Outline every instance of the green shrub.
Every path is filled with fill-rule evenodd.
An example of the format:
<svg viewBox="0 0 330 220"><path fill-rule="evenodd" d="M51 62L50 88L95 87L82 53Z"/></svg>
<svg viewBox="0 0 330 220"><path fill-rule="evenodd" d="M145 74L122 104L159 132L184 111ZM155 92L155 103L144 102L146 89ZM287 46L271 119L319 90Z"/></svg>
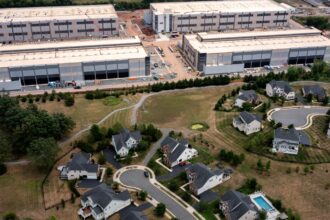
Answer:
<svg viewBox="0 0 330 220"><path fill-rule="evenodd" d="M5 164L0 162L0 176L6 173L7 172L7 168Z"/></svg>

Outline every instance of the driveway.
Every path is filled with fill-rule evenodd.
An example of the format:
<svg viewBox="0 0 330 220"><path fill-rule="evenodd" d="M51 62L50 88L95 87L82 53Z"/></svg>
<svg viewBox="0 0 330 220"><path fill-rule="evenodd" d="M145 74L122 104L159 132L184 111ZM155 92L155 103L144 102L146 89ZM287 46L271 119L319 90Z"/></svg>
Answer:
<svg viewBox="0 0 330 220"><path fill-rule="evenodd" d="M186 220L191 220L196 219L193 215L188 212L184 207L179 204L171 197L162 191L152 184L150 183L149 179L144 176L144 172L143 170L135 169L130 169L121 174L120 179L120 181L124 184L128 186L136 187L148 192L149 195L159 202L164 203L169 210L179 219Z"/></svg>
<svg viewBox="0 0 330 220"><path fill-rule="evenodd" d="M81 180L77 183L77 187L80 188L89 188L87 189L93 188L101 184L102 183L98 180L92 180L84 179L86 180Z"/></svg>
<svg viewBox="0 0 330 220"><path fill-rule="evenodd" d="M310 126L312 123L311 117L317 115L326 115L326 114L329 109L328 107L314 106L301 106L299 107L288 107L272 109L269 114L270 119L274 120L276 123L280 122L283 126L287 126L291 124L292 124L298 129L304 129Z"/></svg>
<svg viewBox="0 0 330 220"><path fill-rule="evenodd" d="M117 169L123 168L122 167L122 165L115 159L116 153L114 150L115 149L109 148L105 148L107 149L103 150L103 153L105 157L107 162L111 164Z"/></svg>
<svg viewBox="0 0 330 220"><path fill-rule="evenodd" d="M152 207L152 204L151 204L147 202L144 203L138 206L131 205L125 208L120 211L119 212L121 219L123 219L128 215L126 214L130 214L130 211L137 211L142 212L151 207Z"/></svg>

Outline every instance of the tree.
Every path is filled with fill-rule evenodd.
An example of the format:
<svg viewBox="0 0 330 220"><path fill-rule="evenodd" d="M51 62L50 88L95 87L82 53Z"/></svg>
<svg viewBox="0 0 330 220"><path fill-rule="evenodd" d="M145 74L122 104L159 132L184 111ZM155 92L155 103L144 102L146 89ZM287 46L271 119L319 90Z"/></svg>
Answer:
<svg viewBox="0 0 330 220"><path fill-rule="evenodd" d="M10 143L5 135L0 132L0 162L4 161L9 158L9 157L12 152L12 147L11 143Z"/></svg>
<svg viewBox="0 0 330 220"><path fill-rule="evenodd" d="M69 94L65 96L65 106L69 107L74 105L75 102L74 97L72 94Z"/></svg>
<svg viewBox="0 0 330 220"><path fill-rule="evenodd" d="M180 188L179 187L177 183L178 182L172 181L169 183L169 188L170 190L175 192L176 191Z"/></svg>
<svg viewBox="0 0 330 220"><path fill-rule="evenodd" d="M28 155L31 159L32 161L38 168L46 170L50 169L53 165L55 161L55 159L59 149L57 144L55 140L52 138L40 138L31 142L30 146L28 148Z"/></svg>
<svg viewBox="0 0 330 220"><path fill-rule="evenodd" d="M261 173L264 169L264 166L260 158L257 162L257 168Z"/></svg>
<svg viewBox="0 0 330 220"><path fill-rule="evenodd" d="M269 174L270 168L271 162L272 161L268 160L265 167L266 170Z"/></svg>
<svg viewBox="0 0 330 220"><path fill-rule="evenodd" d="M138 195L138 199L142 201L145 201L148 195L149 194L145 191L141 190L142 191L139 191Z"/></svg>
<svg viewBox="0 0 330 220"><path fill-rule="evenodd" d="M0 176L6 173L7 172L7 168L5 164L1 162L0 163Z"/></svg>
<svg viewBox="0 0 330 220"><path fill-rule="evenodd" d="M329 97L327 96L325 96L322 102L324 106L325 104L325 106L328 105L329 101Z"/></svg>
<svg viewBox="0 0 330 220"><path fill-rule="evenodd" d="M309 103L311 103L313 99L313 94L309 93L306 97L306 101Z"/></svg>
<svg viewBox="0 0 330 220"><path fill-rule="evenodd" d="M98 157L98 164L103 165L106 163L106 159L104 155L105 154L100 153Z"/></svg>
<svg viewBox="0 0 330 220"><path fill-rule="evenodd" d="M111 167L107 167L109 168L106 168L106 174L109 178L113 173L113 169Z"/></svg>
<svg viewBox="0 0 330 220"><path fill-rule="evenodd" d="M163 217L166 211L166 207L165 204L161 203L158 203L155 209L154 210L155 214L160 217Z"/></svg>
<svg viewBox="0 0 330 220"><path fill-rule="evenodd" d="M291 123L288 127L289 129L294 128L294 125L292 124Z"/></svg>
<svg viewBox="0 0 330 220"><path fill-rule="evenodd" d="M102 134L100 129L98 125L94 124L93 124L90 130L90 135L93 141L94 142L99 141L103 139L103 134Z"/></svg>
<svg viewBox="0 0 330 220"><path fill-rule="evenodd" d="M136 150L139 151L144 151L148 149L150 145L150 143L144 140L141 140L141 141L138 145Z"/></svg>
<svg viewBox="0 0 330 220"><path fill-rule="evenodd" d="M191 203L192 198L190 194L191 193L189 193L185 191L182 197L183 200L189 203L190 201Z"/></svg>
<svg viewBox="0 0 330 220"><path fill-rule="evenodd" d="M258 220L266 220L267 218L267 213L264 211L259 211L258 214Z"/></svg>
<svg viewBox="0 0 330 220"><path fill-rule="evenodd" d="M18 220L18 218L16 214L12 212L10 212L8 213L3 216L3 220Z"/></svg>

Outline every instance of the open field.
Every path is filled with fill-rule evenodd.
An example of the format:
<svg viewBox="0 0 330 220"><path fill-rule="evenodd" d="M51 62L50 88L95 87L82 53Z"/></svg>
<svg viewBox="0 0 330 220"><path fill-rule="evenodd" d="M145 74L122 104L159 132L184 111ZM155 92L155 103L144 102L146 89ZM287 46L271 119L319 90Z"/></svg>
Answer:
<svg viewBox="0 0 330 220"><path fill-rule="evenodd" d="M229 92L239 85L234 86L201 88L187 91L180 91L168 94L162 94L150 97L139 110L138 115L138 121L144 123L153 123L162 127L181 128L190 128L193 123L206 122L209 120L210 112L218 98L222 95Z"/></svg>
<svg viewBox="0 0 330 220"><path fill-rule="evenodd" d="M96 123L104 117L109 113L117 109L125 107L133 104L139 99L140 95L138 94L134 96L130 95L126 96L122 96L117 99L111 99L108 97L102 99L98 99L90 100L85 99L83 94L75 94L75 102L74 106L70 107L66 107L63 102L52 101L48 101L45 103L39 102L35 104L41 109L43 109L51 113L59 112L63 113L68 116L72 117L76 123L76 127L74 128L73 133L85 128L94 123Z"/></svg>

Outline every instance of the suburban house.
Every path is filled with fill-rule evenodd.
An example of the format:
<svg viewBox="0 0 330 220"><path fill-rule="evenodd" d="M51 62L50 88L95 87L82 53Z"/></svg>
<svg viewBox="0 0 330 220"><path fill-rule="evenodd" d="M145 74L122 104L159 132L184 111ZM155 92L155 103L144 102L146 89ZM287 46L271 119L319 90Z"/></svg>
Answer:
<svg viewBox="0 0 330 220"><path fill-rule="evenodd" d="M272 204L266 197L262 192L256 192L249 195L244 194L234 190L229 190L221 197L220 201L220 205L219 207L225 215L226 219L231 220L253 220L258 219L258 213L263 210L266 214L266 220L288 219L285 213L280 213Z"/></svg>
<svg viewBox="0 0 330 220"><path fill-rule="evenodd" d="M284 81L279 81L271 80L266 86L266 92L269 97L273 97L276 96L285 98L287 100L291 100L295 99L295 93L292 89L288 82Z"/></svg>
<svg viewBox="0 0 330 220"><path fill-rule="evenodd" d="M194 193L195 195L199 195L212 188L222 183L230 178L230 173L233 172L229 169L223 169L225 170L218 169L213 171L208 167L204 164L200 163L196 163L186 168L187 179L189 180L189 187L190 191Z"/></svg>
<svg viewBox="0 0 330 220"><path fill-rule="evenodd" d="M123 220L147 220L147 219L146 215L142 212L141 211L137 211L129 209L129 210L126 211L128 212L122 213L122 215L120 219Z"/></svg>
<svg viewBox="0 0 330 220"><path fill-rule="evenodd" d="M239 116L233 118L233 126L238 129L238 130L243 132L247 135L260 131L262 126L262 119L260 116L244 111L240 113Z"/></svg>
<svg viewBox="0 0 330 220"><path fill-rule="evenodd" d="M318 85L310 85L306 86L303 86L302 91L304 97L308 96L310 94L317 98L318 101L320 102L324 100L326 96L326 92L325 89Z"/></svg>
<svg viewBox="0 0 330 220"><path fill-rule="evenodd" d="M185 140L182 140L178 141L168 136L162 141L161 146L161 150L164 154L163 161L167 166L172 167L173 167L198 155L198 153L196 149L192 148L190 144Z"/></svg>
<svg viewBox="0 0 330 220"><path fill-rule="evenodd" d="M224 214L227 220L254 220L258 218L258 210L256 206L248 195L246 195L234 190L229 190L222 196L220 200L220 204L219 208L221 209Z"/></svg>
<svg viewBox="0 0 330 220"><path fill-rule="evenodd" d="M256 105L260 103L260 97L258 96L254 90L240 90L238 95L235 101L234 107L235 106L242 108L243 106L243 104L247 102L253 104L251 105Z"/></svg>
<svg viewBox="0 0 330 220"><path fill-rule="evenodd" d="M112 143L117 154L118 155L122 157L127 156L130 150L137 147L137 146L140 142L142 138L142 137L139 131L130 132L128 129L123 129L119 134L115 135L112 136Z"/></svg>
<svg viewBox="0 0 330 220"><path fill-rule="evenodd" d="M68 162L66 166L61 166L57 168L60 170L60 178L70 180L83 178L84 179L97 179L98 177L99 169L99 165L94 163L91 159L91 153L80 152L72 155L70 162Z"/></svg>
<svg viewBox="0 0 330 220"><path fill-rule="evenodd" d="M110 187L105 184L100 184L100 185L85 193L81 198L81 208L77 213L85 219L89 217L93 217L96 220L106 219L110 216L119 211L123 209L131 204L131 196L127 190L118 193L113 191Z"/></svg>
<svg viewBox="0 0 330 220"><path fill-rule="evenodd" d="M285 129L281 128L277 128L274 132L274 136L273 143L272 152L279 152L287 154L291 154L295 155L298 154L299 149L300 145L309 146L311 146L311 141L309 137L306 133L302 131L298 131L294 128Z"/></svg>

